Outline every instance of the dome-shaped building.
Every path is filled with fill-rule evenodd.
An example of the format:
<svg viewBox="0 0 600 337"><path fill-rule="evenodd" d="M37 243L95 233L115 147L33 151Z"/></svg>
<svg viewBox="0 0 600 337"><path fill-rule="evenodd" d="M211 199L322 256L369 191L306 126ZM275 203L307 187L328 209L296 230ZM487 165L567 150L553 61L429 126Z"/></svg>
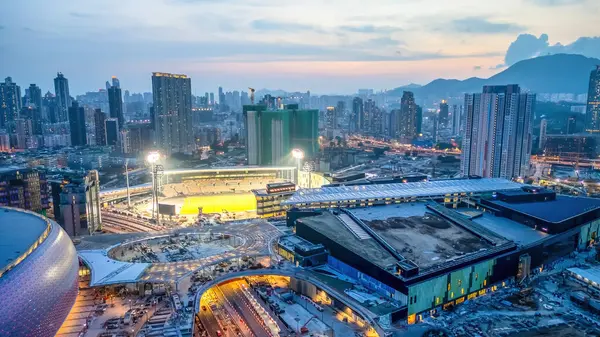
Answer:
<svg viewBox="0 0 600 337"><path fill-rule="evenodd" d="M0 336L21 336L50 337L55 335L75 302L78 290L78 258L74 245L68 236L58 224L36 213L18 209L0 207Z"/></svg>

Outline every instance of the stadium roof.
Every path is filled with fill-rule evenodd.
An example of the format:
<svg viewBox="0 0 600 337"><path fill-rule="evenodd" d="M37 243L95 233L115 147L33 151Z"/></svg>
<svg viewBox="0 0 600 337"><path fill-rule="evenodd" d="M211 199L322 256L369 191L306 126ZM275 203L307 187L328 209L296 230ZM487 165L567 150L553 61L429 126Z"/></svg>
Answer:
<svg viewBox="0 0 600 337"><path fill-rule="evenodd" d="M496 200L490 202L506 208L552 223L558 223L586 213L592 211L600 209L600 199L580 197L576 197L557 195L555 200L539 202L532 202L512 203Z"/></svg>
<svg viewBox="0 0 600 337"><path fill-rule="evenodd" d="M293 170L298 169L293 166L271 167L249 166L233 166L231 167L224 167L218 168L214 167L210 168L190 169L177 169L165 170L164 173L166 175L174 175L183 174L198 173L229 172L234 172L257 171L268 171L289 170Z"/></svg>
<svg viewBox="0 0 600 337"><path fill-rule="evenodd" d="M442 196L446 194L459 193L478 193L517 189L524 185L504 179L496 178L482 178L480 179L460 179L420 182L368 185L352 186L330 187L324 187L316 189L302 189L298 191L289 199L282 203L289 205L308 203L331 202L350 200L359 200L379 198L425 197L432 196Z"/></svg>
<svg viewBox="0 0 600 337"><path fill-rule="evenodd" d="M6 208L0 208L0 275L7 266L26 253L29 249L42 235L48 227L48 222L42 218L26 211Z"/></svg>

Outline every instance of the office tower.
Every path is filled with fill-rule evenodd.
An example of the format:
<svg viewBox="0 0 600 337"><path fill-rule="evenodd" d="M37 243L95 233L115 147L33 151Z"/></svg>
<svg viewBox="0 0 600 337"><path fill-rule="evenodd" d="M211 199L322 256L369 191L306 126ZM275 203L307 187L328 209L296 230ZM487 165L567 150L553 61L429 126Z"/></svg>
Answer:
<svg viewBox="0 0 600 337"><path fill-rule="evenodd" d="M152 78L153 87L154 109L154 124L157 147L166 154L177 153L191 153L195 148L194 136L192 130L191 79L184 75L154 72Z"/></svg>
<svg viewBox="0 0 600 337"><path fill-rule="evenodd" d="M0 129L0 152L7 152L11 151L10 136L6 131L7 130Z"/></svg>
<svg viewBox="0 0 600 337"><path fill-rule="evenodd" d="M291 155L292 149L301 149L304 153L305 158L314 158L318 151L318 110L309 110L299 109L297 104L289 104L282 109L269 109L265 104L243 106L243 113L245 121L247 158L249 165L271 166L276 165L294 165L294 160Z"/></svg>
<svg viewBox="0 0 600 337"><path fill-rule="evenodd" d="M449 116L449 106L447 102L448 101L442 100L440 104L440 108L438 124L442 127L444 127L444 128L448 126Z"/></svg>
<svg viewBox="0 0 600 337"><path fill-rule="evenodd" d="M109 108L109 112L110 118L117 118L119 122L119 127L122 129L125 123L124 121L123 104L121 93L121 89L117 86L114 85L109 88L108 92ZM113 81L114 84L114 78Z"/></svg>
<svg viewBox="0 0 600 337"><path fill-rule="evenodd" d="M118 119L114 118L109 118L105 120L106 144L106 145L114 147L114 149L118 149L120 145L119 144L119 126Z"/></svg>
<svg viewBox="0 0 600 337"><path fill-rule="evenodd" d="M541 150L543 150L545 146L547 131L547 126L548 122L545 118L541 120L540 125L540 130L538 142L538 148Z"/></svg>
<svg viewBox="0 0 600 337"><path fill-rule="evenodd" d="M437 138L439 122L438 120L438 116L434 115L432 118L432 140L433 144L436 144L438 140Z"/></svg>
<svg viewBox="0 0 600 337"><path fill-rule="evenodd" d="M44 214L49 207L48 196L48 187L45 173L34 169L22 168L11 169L11 168L0 170L0 206L7 206L20 208L29 210Z"/></svg>
<svg viewBox="0 0 600 337"><path fill-rule="evenodd" d="M111 81L112 79L112 87L120 88L120 83L119 79L115 76L112 76ZM107 89L108 91L108 88Z"/></svg>
<svg viewBox="0 0 600 337"><path fill-rule="evenodd" d="M131 135L128 129L122 129L119 133L119 139L120 141L118 145L119 145L119 152L125 154L129 154L133 153L133 151L131 145Z"/></svg>
<svg viewBox="0 0 600 337"><path fill-rule="evenodd" d="M21 99L20 87L13 82L11 77L7 77L4 82L5 83L0 83L0 128L7 128L9 124L19 117L19 113L21 109L22 104Z"/></svg>
<svg viewBox="0 0 600 337"><path fill-rule="evenodd" d="M590 74L587 105L586 114L586 132L592 133L596 133L600 132L600 64Z"/></svg>
<svg viewBox="0 0 600 337"><path fill-rule="evenodd" d="M78 101L73 101L72 105L68 110L68 117L70 129L71 139L71 146L83 146L87 145L87 137L85 119L85 115L84 108L79 106Z"/></svg>
<svg viewBox="0 0 600 337"><path fill-rule="evenodd" d="M107 145L106 138L106 127L105 129L106 114L99 109L95 109L94 116L95 131L95 135L96 145L100 146L104 146Z"/></svg>
<svg viewBox="0 0 600 337"><path fill-rule="evenodd" d="M205 106L207 106L211 105L210 100L209 93L207 92L205 92L204 98Z"/></svg>
<svg viewBox="0 0 600 337"><path fill-rule="evenodd" d="M511 178L528 174L532 143L532 129L536 97L536 94L522 94L518 85L509 85L505 86L484 86L482 93L465 94L465 133L463 139L461 162L461 174L466 175L473 175L485 177L492 177Z"/></svg>
<svg viewBox="0 0 600 337"><path fill-rule="evenodd" d="M100 185L98 171L92 170L84 174L76 173L64 175L62 180L51 182L51 190L53 202L54 215L56 220L67 233L70 236L89 235L102 229L100 200L99 193Z"/></svg>
<svg viewBox="0 0 600 337"><path fill-rule="evenodd" d="M352 104L352 112L350 120L350 131L355 132L359 132L364 122L363 120L364 116L364 109L363 100L359 97L354 97Z"/></svg>
<svg viewBox="0 0 600 337"><path fill-rule="evenodd" d="M105 84L106 91L110 90L109 89L112 85L109 81L106 81Z"/></svg>
<svg viewBox="0 0 600 337"><path fill-rule="evenodd" d="M575 115L570 115L567 121L567 134L572 134L576 133L576 124L577 116Z"/></svg>
<svg viewBox="0 0 600 337"><path fill-rule="evenodd" d="M210 94L209 103L211 105L215 105L215 100L214 93L211 92Z"/></svg>
<svg viewBox="0 0 600 337"><path fill-rule="evenodd" d="M54 80L55 94L57 109L57 122L64 122L68 121L68 109L72 106L71 97L69 91L69 86L67 78L65 78L63 74L59 72Z"/></svg>
<svg viewBox="0 0 600 337"><path fill-rule="evenodd" d="M404 91L401 100L401 107L399 113L396 114L396 132L395 137L399 139L401 142L410 143L417 135L417 127L418 123L417 114L417 105L416 105L413 92Z"/></svg>

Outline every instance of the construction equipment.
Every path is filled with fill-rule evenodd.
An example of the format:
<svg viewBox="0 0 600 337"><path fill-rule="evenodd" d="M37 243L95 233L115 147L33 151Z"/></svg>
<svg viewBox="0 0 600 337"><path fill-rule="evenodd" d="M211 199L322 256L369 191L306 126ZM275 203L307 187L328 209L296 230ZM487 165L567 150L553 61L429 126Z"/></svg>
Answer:
<svg viewBox="0 0 600 337"><path fill-rule="evenodd" d="M306 327L310 321L311 322L313 319L317 318L316 316L312 316L300 329L300 333L303 334L305 334L309 332L309 329Z"/></svg>
<svg viewBox="0 0 600 337"><path fill-rule="evenodd" d="M250 96L251 104L254 104L255 93L255 89L250 87L249 86Z"/></svg>

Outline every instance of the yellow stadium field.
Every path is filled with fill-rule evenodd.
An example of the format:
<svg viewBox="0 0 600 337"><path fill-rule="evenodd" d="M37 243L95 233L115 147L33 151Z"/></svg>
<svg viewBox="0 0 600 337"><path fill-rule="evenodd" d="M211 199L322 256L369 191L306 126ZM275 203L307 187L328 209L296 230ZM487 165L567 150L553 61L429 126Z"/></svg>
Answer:
<svg viewBox="0 0 600 337"><path fill-rule="evenodd" d="M225 210L232 213L239 212L243 212L256 210L256 200L252 192L246 193L231 193L215 195L210 195L186 197L180 211L180 214L185 215L198 215L198 207L203 207L203 213L221 213Z"/></svg>

